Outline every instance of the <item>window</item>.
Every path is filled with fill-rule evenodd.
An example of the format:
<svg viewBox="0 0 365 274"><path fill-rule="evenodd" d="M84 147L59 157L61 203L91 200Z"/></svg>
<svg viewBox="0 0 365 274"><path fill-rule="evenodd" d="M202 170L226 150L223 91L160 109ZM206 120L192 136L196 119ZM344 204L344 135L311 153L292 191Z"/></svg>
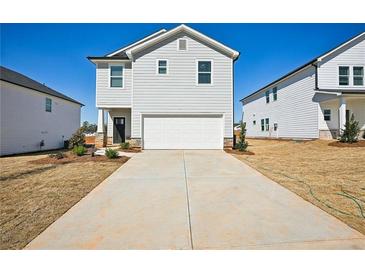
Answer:
<svg viewBox="0 0 365 274"><path fill-rule="evenodd" d="M178 42L178 50L182 51L186 51L187 49L187 40L185 39L179 39Z"/></svg>
<svg viewBox="0 0 365 274"><path fill-rule="evenodd" d="M45 103L45 111L48 112L52 112L52 99L48 98L46 98Z"/></svg>
<svg viewBox="0 0 365 274"><path fill-rule="evenodd" d="M324 109L323 113L324 115L324 120L327 121L331 121L331 110L329 109Z"/></svg>
<svg viewBox="0 0 365 274"><path fill-rule="evenodd" d="M265 129L265 120L263 119L261 119L261 131L264 131Z"/></svg>
<svg viewBox="0 0 365 274"><path fill-rule="evenodd" d="M265 122L266 128L265 126L266 131L269 131L269 118L267 118L266 117Z"/></svg>
<svg viewBox="0 0 365 274"><path fill-rule="evenodd" d="M353 85L356 86L360 86L364 85L364 67L356 66L354 66L353 69Z"/></svg>
<svg viewBox="0 0 365 274"><path fill-rule="evenodd" d="M270 98L269 95L270 97L270 92L268 91L265 92L266 99L266 103L269 103L270 102Z"/></svg>
<svg viewBox="0 0 365 274"><path fill-rule="evenodd" d="M340 66L339 69L339 85L342 86L348 86L349 84L349 67L347 66Z"/></svg>
<svg viewBox="0 0 365 274"><path fill-rule="evenodd" d="M211 84L212 82L212 62L210 61L198 61L198 80L198 84Z"/></svg>
<svg viewBox="0 0 365 274"><path fill-rule="evenodd" d="M167 74L168 72L168 64L167 60L158 60L158 74Z"/></svg>
<svg viewBox="0 0 365 274"><path fill-rule="evenodd" d="M255 127L256 123L256 120L253 120L253 124Z"/></svg>
<svg viewBox="0 0 365 274"><path fill-rule="evenodd" d="M114 65L110 66L110 87L121 88L123 88L123 81L124 67L120 65Z"/></svg>
<svg viewBox="0 0 365 274"><path fill-rule="evenodd" d="M276 123L274 123L274 131L277 131L278 127L278 124Z"/></svg>
<svg viewBox="0 0 365 274"><path fill-rule="evenodd" d="M276 101L277 99L277 87L274 87L273 90L273 101Z"/></svg>

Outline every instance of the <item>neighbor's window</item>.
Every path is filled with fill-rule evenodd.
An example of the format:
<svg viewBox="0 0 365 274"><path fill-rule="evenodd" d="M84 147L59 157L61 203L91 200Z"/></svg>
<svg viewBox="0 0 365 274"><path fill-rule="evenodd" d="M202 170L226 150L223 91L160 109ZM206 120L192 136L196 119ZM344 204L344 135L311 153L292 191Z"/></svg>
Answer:
<svg viewBox="0 0 365 274"><path fill-rule="evenodd" d="M261 131L264 131L265 129L265 120L263 119L261 119Z"/></svg>
<svg viewBox="0 0 365 274"><path fill-rule="evenodd" d="M110 66L110 87L124 88L123 87L123 77L124 67L120 65L112 65L114 66Z"/></svg>
<svg viewBox="0 0 365 274"><path fill-rule="evenodd" d="M268 91L265 92L266 99L266 103L269 103L270 102L270 98L269 95L270 97L270 92Z"/></svg>
<svg viewBox="0 0 365 274"><path fill-rule="evenodd" d="M339 69L339 85L344 86L350 85L349 84L349 67L347 66L340 66Z"/></svg>
<svg viewBox="0 0 365 274"><path fill-rule="evenodd" d="M198 61L198 84L211 84L212 80L212 66L211 61Z"/></svg>
<svg viewBox="0 0 365 274"><path fill-rule="evenodd" d="M253 124L255 127L256 123L256 120L253 120Z"/></svg>
<svg viewBox="0 0 365 274"><path fill-rule="evenodd" d="M48 112L52 112L52 99L48 98L46 98L45 103L45 111Z"/></svg>
<svg viewBox="0 0 365 274"><path fill-rule="evenodd" d="M269 131L269 118L266 118L265 121L266 127L266 131Z"/></svg>
<svg viewBox="0 0 365 274"><path fill-rule="evenodd" d="M273 101L276 101L277 99L277 87L274 87L273 90Z"/></svg>
<svg viewBox="0 0 365 274"><path fill-rule="evenodd" d="M324 109L323 113L324 115L324 120L327 121L331 121L331 110L329 109Z"/></svg>
<svg viewBox="0 0 365 274"><path fill-rule="evenodd" d="M356 66L354 66L353 69L353 82L354 86L360 86L364 85L364 67Z"/></svg>
<svg viewBox="0 0 365 274"><path fill-rule="evenodd" d="M277 131L278 127L278 124L276 123L274 123L274 131Z"/></svg>
<svg viewBox="0 0 365 274"><path fill-rule="evenodd" d="M186 51L187 49L187 40L185 39L179 39L178 42L178 50L182 51Z"/></svg>
<svg viewBox="0 0 365 274"><path fill-rule="evenodd" d="M158 60L158 74L167 74L167 69L168 71L167 64L167 60Z"/></svg>

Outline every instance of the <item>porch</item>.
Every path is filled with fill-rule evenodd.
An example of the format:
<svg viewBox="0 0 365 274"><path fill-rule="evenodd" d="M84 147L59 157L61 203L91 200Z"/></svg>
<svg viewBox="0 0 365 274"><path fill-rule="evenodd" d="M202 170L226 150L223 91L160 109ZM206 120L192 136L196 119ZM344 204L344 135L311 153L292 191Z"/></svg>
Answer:
<svg viewBox="0 0 365 274"><path fill-rule="evenodd" d="M321 98L318 103L319 103L319 138L324 139L334 139L339 137L341 133L344 128L345 123L354 115L355 120L359 122L360 131L359 138L360 140L363 136L365 129L365 94L325 94L321 93L319 97Z"/></svg>

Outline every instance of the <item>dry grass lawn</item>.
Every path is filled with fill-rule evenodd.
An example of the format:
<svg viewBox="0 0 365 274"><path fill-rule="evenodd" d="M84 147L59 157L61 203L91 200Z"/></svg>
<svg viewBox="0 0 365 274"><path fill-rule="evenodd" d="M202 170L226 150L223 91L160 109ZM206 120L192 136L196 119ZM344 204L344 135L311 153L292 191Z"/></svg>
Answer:
<svg viewBox="0 0 365 274"><path fill-rule="evenodd" d="M233 155L237 158L253 167L268 177L292 191L298 195L336 217L365 235L365 147L339 147L329 146L330 141L319 140L303 142L271 140L261 140L249 139L249 149L256 155Z"/></svg>
<svg viewBox="0 0 365 274"><path fill-rule="evenodd" d="M99 161L87 161L73 162L61 164L40 163L36 164L34 160L45 158L48 154L40 154L36 155L31 155L8 157L0 158L0 249L21 249L69 209L126 161L122 159Z"/></svg>

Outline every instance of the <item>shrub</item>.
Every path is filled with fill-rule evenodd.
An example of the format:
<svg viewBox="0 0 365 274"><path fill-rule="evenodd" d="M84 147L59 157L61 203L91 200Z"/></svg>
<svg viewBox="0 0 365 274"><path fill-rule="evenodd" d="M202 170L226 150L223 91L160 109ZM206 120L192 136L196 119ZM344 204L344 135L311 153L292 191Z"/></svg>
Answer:
<svg viewBox="0 0 365 274"><path fill-rule="evenodd" d="M352 113L350 120L345 123L345 127L340 137L340 141L342 142L351 143L357 142L357 140L360 130L358 121L355 121L354 115Z"/></svg>
<svg viewBox="0 0 365 274"><path fill-rule="evenodd" d="M85 154L86 152L86 148L83 146L74 146L73 149L73 154L74 152L77 156L81 156Z"/></svg>
<svg viewBox="0 0 365 274"><path fill-rule="evenodd" d="M241 129L238 143L236 143L235 148L236 149L238 149L240 151L246 151L247 147L248 147L248 143L245 139L246 135L246 123L243 123L241 120Z"/></svg>
<svg viewBox="0 0 365 274"><path fill-rule="evenodd" d="M50 158L61 159L65 158L65 156L63 152L58 152L54 154L50 154L49 156Z"/></svg>
<svg viewBox="0 0 365 274"><path fill-rule="evenodd" d="M120 144L121 149L129 149L130 147L130 146L129 142L125 142Z"/></svg>
<svg viewBox="0 0 365 274"><path fill-rule="evenodd" d="M97 125L95 124L91 124L87 121L84 121L81 127L82 131L87 134L91 134L96 132L97 130Z"/></svg>
<svg viewBox="0 0 365 274"><path fill-rule="evenodd" d="M116 150L109 148L110 149L106 149L105 152L105 156L109 159L113 159L118 158L118 154L117 150Z"/></svg>
<svg viewBox="0 0 365 274"><path fill-rule="evenodd" d="M83 129L84 128L79 128L71 137L69 140L69 144L70 148L72 148L76 146L83 146L85 142L85 135Z"/></svg>

